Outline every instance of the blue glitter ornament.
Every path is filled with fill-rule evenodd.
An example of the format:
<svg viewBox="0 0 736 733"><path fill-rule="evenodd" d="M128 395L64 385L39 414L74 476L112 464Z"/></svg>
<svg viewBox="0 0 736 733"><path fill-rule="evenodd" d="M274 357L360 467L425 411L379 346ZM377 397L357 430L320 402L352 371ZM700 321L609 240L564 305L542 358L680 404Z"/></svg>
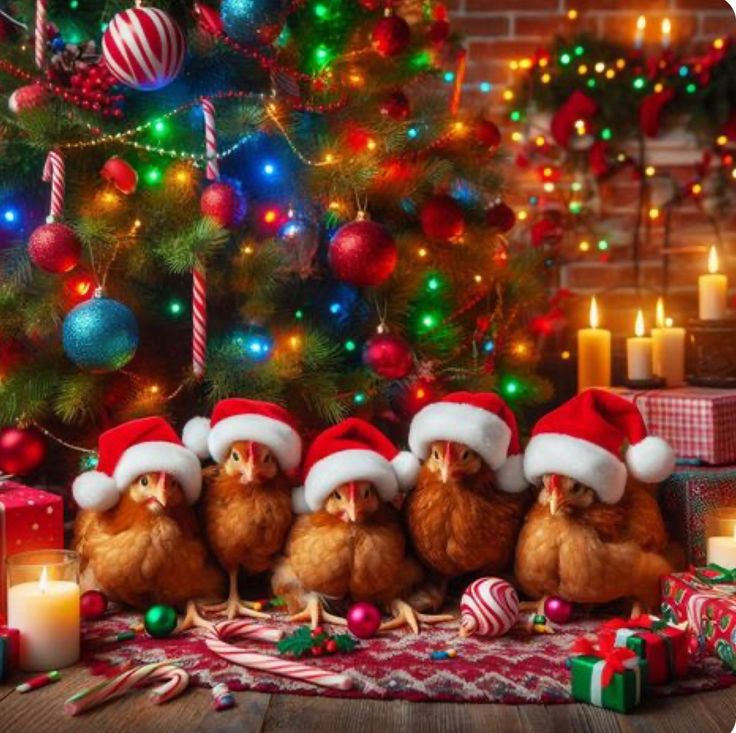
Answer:
<svg viewBox="0 0 736 733"><path fill-rule="evenodd" d="M220 9L220 13L224 28L228 36L243 44L261 43L266 44L272 43L278 36L282 28L284 17L285 0L223 0Z"/></svg>
<svg viewBox="0 0 736 733"><path fill-rule="evenodd" d="M94 372L108 372L121 368L133 358L139 342L139 329L134 315L128 307L97 292L93 298L80 304L67 314L63 322L62 331L63 347L68 358L81 368Z"/></svg>

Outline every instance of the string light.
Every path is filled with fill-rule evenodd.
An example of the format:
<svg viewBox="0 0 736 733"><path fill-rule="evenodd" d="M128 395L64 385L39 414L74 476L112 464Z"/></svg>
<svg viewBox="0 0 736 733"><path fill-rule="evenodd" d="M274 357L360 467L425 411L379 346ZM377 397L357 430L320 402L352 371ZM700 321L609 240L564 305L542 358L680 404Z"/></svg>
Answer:
<svg viewBox="0 0 736 733"><path fill-rule="evenodd" d="M569 9L567 13L567 18L570 20L576 20L578 17L578 11L575 9Z"/></svg>
<svg viewBox="0 0 736 733"><path fill-rule="evenodd" d="M476 274L474 277L474 281L477 283L481 283L483 279L481 275L480 274Z"/></svg>
<svg viewBox="0 0 736 733"><path fill-rule="evenodd" d="M609 249L609 244L607 240L606 239L603 239L599 240L597 245L599 250L601 251L605 251Z"/></svg>
<svg viewBox="0 0 736 733"><path fill-rule="evenodd" d="M149 386L149 393L153 395L157 395L160 393L160 389L159 385L155 384Z"/></svg>
<svg viewBox="0 0 736 733"><path fill-rule="evenodd" d="M590 249L590 245L589 241L585 240L584 240L579 243L579 250L582 252L588 252Z"/></svg>
<svg viewBox="0 0 736 733"><path fill-rule="evenodd" d="M242 249L243 254L248 255L252 255L254 251L254 248L250 245L245 245Z"/></svg>
<svg viewBox="0 0 736 733"><path fill-rule="evenodd" d="M525 221L528 217L528 213L527 211L522 209L518 211L517 215L517 219L520 221Z"/></svg>
<svg viewBox="0 0 736 733"><path fill-rule="evenodd" d="M6 223L11 224L15 223L18 219L18 215L17 210L11 208L7 208L3 213L3 219Z"/></svg>
<svg viewBox="0 0 736 733"><path fill-rule="evenodd" d="M514 98L514 93L512 90L508 89L503 92L503 97L505 101L512 101Z"/></svg>
<svg viewBox="0 0 736 733"><path fill-rule="evenodd" d="M171 315L176 316L181 315L184 309L183 303L179 300L173 300L169 302L168 309Z"/></svg>
<svg viewBox="0 0 736 733"><path fill-rule="evenodd" d="M290 335L288 342L290 347L292 351L296 351L300 349L302 341L300 336L296 335Z"/></svg>
<svg viewBox="0 0 736 733"><path fill-rule="evenodd" d="M620 70L626 67L626 60L622 58L619 58L616 62L616 67Z"/></svg>
<svg viewBox="0 0 736 733"><path fill-rule="evenodd" d="M303 310L299 309L295 311L294 316L296 320L303 320L304 315Z"/></svg>
<svg viewBox="0 0 736 733"><path fill-rule="evenodd" d="M716 139L716 143L720 146L725 146L728 142L728 137L725 135L721 135Z"/></svg>
<svg viewBox="0 0 736 733"><path fill-rule="evenodd" d="M546 73L542 75L541 80L543 84L548 84L551 80L551 75L548 73Z"/></svg>
<svg viewBox="0 0 736 733"><path fill-rule="evenodd" d="M347 352L353 352L356 350L357 346L355 342L351 338L344 343L344 347Z"/></svg>
<svg viewBox="0 0 736 733"><path fill-rule="evenodd" d="M660 214L660 210L655 207L653 207L649 209L649 217L651 220L655 220L659 218Z"/></svg>
<svg viewBox="0 0 736 733"><path fill-rule="evenodd" d="M691 187L691 193L696 196L698 196L702 193L703 189L702 185L699 183L694 183Z"/></svg>
<svg viewBox="0 0 736 733"><path fill-rule="evenodd" d="M605 70L605 64L602 62L597 62L594 67L596 73L603 73Z"/></svg>
<svg viewBox="0 0 736 733"><path fill-rule="evenodd" d="M518 131L514 131L511 136L513 142L519 142L523 139L523 135Z"/></svg>
<svg viewBox="0 0 736 733"><path fill-rule="evenodd" d="M545 145L546 141L545 137L541 135L540 135L535 138L535 143L538 147L542 147Z"/></svg>
<svg viewBox="0 0 736 733"><path fill-rule="evenodd" d="M354 396L353 398L353 402L358 405L365 403L366 399L366 397L365 393L361 392L357 392Z"/></svg>
<svg viewBox="0 0 736 733"><path fill-rule="evenodd" d="M660 82L658 82L654 87L654 92L656 93L660 93L664 90L664 85Z"/></svg>
<svg viewBox="0 0 736 733"><path fill-rule="evenodd" d="M583 75L587 74L588 70L588 69L587 65L583 64L581 64L578 68L578 74Z"/></svg>
<svg viewBox="0 0 736 733"><path fill-rule="evenodd" d="M648 177L652 177L656 174L656 170L654 166L647 166L645 170L645 175Z"/></svg>
<svg viewBox="0 0 736 733"><path fill-rule="evenodd" d="M427 251L426 249L422 247L421 249L420 247L417 253L420 258L425 258L427 255Z"/></svg>
<svg viewBox="0 0 736 733"><path fill-rule="evenodd" d="M605 73L605 77L610 80L614 78L615 78L616 74L615 70L608 68Z"/></svg>
<svg viewBox="0 0 736 733"><path fill-rule="evenodd" d="M725 43L723 38L718 38L713 41L713 46L716 50L720 50L724 48Z"/></svg>
<svg viewBox="0 0 736 733"><path fill-rule="evenodd" d="M571 63L572 59L571 55L568 53L563 53L560 57L560 63L563 65L568 65Z"/></svg>
<svg viewBox="0 0 736 733"><path fill-rule="evenodd" d="M263 217L263 221L268 224L272 224L276 221L278 216L278 212L274 209L267 209L264 213Z"/></svg>

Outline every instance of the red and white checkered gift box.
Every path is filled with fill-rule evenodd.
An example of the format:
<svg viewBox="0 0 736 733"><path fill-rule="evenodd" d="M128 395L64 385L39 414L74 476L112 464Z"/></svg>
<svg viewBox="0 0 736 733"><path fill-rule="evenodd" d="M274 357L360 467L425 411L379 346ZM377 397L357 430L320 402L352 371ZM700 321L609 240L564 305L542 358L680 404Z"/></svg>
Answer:
<svg viewBox="0 0 736 733"><path fill-rule="evenodd" d="M736 463L736 390L692 387L683 387L661 390L640 391L625 389L614 389L618 394L634 402L641 412L650 431L668 441L679 459L698 460L711 465L723 465Z"/></svg>

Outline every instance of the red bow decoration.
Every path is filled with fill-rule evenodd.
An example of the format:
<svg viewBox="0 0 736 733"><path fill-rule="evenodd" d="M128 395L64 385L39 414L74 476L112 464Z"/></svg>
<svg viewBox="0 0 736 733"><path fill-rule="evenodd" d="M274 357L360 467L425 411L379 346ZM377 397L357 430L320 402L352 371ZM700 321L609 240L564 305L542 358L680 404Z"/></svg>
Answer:
<svg viewBox="0 0 736 733"><path fill-rule="evenodd" d="M610 145L603 141L595 141L588 152L589 164L593 173L597 178L601 178L609 172L611 168L609 159L610 149Z"/></svg>
<svg viewBox="0 0 736 733"><path fill-rule="evenodd" d="M598 104L590 97L576 89L553 116L550 126L551 133L556 142L562 147L567 147L574 130L576 121L581 120L588 121L598 112Z"/></svg>
<svg viewBox="0 0 736 733"><path fill-rule="evenodd" d="M651 629L663 623L657 618L648 614L642 614L628 619L617 618L611 619L602 624L600 628L616 631L620 629Z"/></svg>
<svg viewBox="0 0 736 733"><path fill-rule="evenodd" d="M581 638L574 643L573 651L579 654L597 657L605 662L601 678L601 683L604 688L611 682L615 673L625 672L627 668L623 662L638 657L633 650L626 648L617 648L613 646L613 638L600 640L597 644L587 638Z"/></svg>
<svg viewBox="0 0 736 733"><path fill-rule="evenodd" d="M658 136L660 129L661 118L664 107L675 97L675 91L671 88L667 88L660 92L656 92L649 95L644 98L640 106L639 115L640 127L645 136L654 138Z"/></svg>

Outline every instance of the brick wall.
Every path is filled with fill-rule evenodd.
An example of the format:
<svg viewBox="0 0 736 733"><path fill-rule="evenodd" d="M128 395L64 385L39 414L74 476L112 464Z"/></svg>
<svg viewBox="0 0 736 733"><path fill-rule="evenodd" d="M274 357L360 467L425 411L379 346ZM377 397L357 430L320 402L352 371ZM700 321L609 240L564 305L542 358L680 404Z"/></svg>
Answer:
<svg viewBox="0 0 736 733"><path fill-rule="evenodd" d="M532 54L540 45L548 43L556 33L584 30L625 42L632 41L638 14L647 16L647 43L658 45L661 20L666 16L672 20L673 44L689 51L700 50L718 35L736 35L736 18L725 0L448 0L453 26L464 34L469 52L466 101L470 106L484 105L496 121L503 120L502 92L515 79L509 62ZM650 307L663 284L662 255L663 219L647 225L641 275L642 290L638 292L632 287L634 281L630 242L638 188L629 174L620 174L603 188L604 214L613 233L609 263L602 263L593 255L579 255L574 237L568 237L566 248L570 262L561 268L559 283L582 295L613 288L607 309L617 329L629 329L634 303ZM681 252L671 258L668 298L671 311L680 323L693 314L697 275L704 269L704 254L693 250L714 242L714 230L701 210L691 203L679 206L673 216L671 246ZM694 140L682 132L674 132L648 146L648 163L671 172L682 181L692 176L692 166L702 152ZM530 190L539 193L540 183L527 180L510 164L509 199L518 207L526 206ZM736 216L721 223L730 260L728 266L732 283L736 286ZM482 95L475 91L482 80L494 84L490 94ZM665 195L654 181L653 196ZM567 12L575 9L579 16L571 21Z"/></svg>

